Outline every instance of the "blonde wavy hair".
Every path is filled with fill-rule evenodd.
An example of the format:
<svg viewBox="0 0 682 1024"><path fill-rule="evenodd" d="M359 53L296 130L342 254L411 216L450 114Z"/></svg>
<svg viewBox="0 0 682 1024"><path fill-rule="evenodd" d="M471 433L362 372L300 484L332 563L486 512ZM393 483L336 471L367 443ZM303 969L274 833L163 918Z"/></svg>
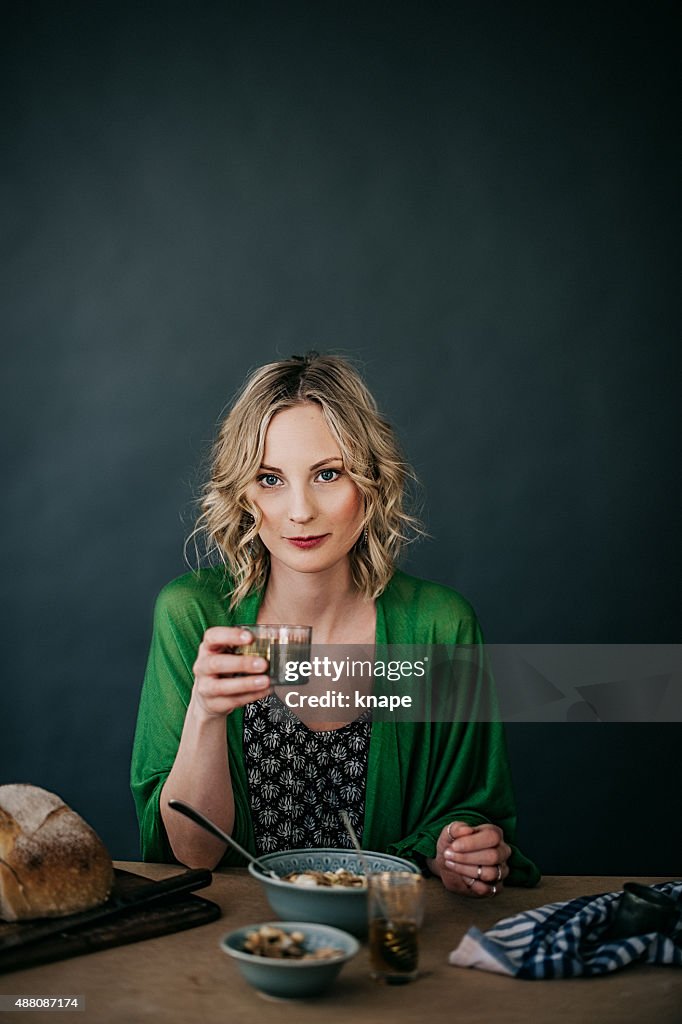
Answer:
<svg viewBox="0 0 682 1024"><path fill-rule="evenodd" d="M359 488L364 500L363 532L349 554L353 582L364 595L373 599L379 596L388 584L404 544L425 533L418 518L407 511L408 489L417 483L413 470L404 460L392 428L379 413L376 402L353 365L340 356L311 353L263 365L250 375L221 425L212 451L210 477L204 488L199 515L190 538L202 561L197 540L203 541L204 556L210 563L223 562L232 577L231 609L251 592L265 587L269 570L269 553L259 538L261 517L258 508L245 496L262 463L267 429L275 413L310 401L319 404L327 425L341 451L346 472Z"/></svg>

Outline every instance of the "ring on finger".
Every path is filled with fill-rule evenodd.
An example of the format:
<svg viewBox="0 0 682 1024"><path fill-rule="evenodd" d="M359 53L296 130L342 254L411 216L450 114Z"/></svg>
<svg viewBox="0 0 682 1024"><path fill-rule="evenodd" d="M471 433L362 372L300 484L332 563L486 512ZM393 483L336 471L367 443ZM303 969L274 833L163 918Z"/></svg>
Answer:
<svg viewBox="0 0 682 1024"><path fill-rule="evenodd" d="M497 888L495 884L491 884L491 890L490 895L491 897L495 897L497 892Z"/></svg>
<svg viewBox="0 0 682 1024"><path fill-rule="evenodd" d="M497 875L496 882L500 881L502 877L501 865L499 863L497 866Z"/></svg>
<svg viewBox="0 0 682 1024"><path fill-rule="evenodd" d="M450 831L452 823L449 823L447 827L447 833L449 838L451 842L455 841L451 834L451 831Z"/></svg>
<svg viewBox="0 0 682 1024"><path fill-rule="evenodd" d="M482 871L482 865L478 865L477 870L476 879L479 880L481 879Z"/></svg>

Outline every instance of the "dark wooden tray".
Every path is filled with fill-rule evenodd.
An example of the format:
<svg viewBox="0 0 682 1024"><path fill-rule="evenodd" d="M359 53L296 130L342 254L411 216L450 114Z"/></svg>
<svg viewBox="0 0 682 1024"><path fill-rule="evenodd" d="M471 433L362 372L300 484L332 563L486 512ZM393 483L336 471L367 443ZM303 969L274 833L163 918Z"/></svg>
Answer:
<svg viewBox="0 0 682 1024"><path fill-rule="evenodd" d="M195 927L218 919L222 915L219 906L201 897L190 894L172 897L149 906L122 912L112 919L95 922L72 933L63 932L25 946L19 946L0 952L0 973L11 971L94 952L101 949L135 942ZM140 886L149 884L151 879L115 868L114 896L128 894ZM49 919L13 923L0 922L0 948L4 937L18 932L28 936L32 929L42 928ZM69 921L64 918L65 927Z"/></svg>

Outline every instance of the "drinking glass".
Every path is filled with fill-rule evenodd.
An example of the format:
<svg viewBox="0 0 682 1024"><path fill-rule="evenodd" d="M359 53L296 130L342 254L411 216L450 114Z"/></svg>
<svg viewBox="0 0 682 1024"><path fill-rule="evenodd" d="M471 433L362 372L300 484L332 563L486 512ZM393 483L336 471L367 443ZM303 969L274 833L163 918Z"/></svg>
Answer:
<svg viewBox="0 0 682 1024"><path fill-rule="evenodd" d="M310 661L312 627L303 625L273 624L240 624L239 628L250 630L253 638L252 642L235 648L234 653L241 654L258 655L267 659L269 663L268 673L274 685L293 685L286 677L286 670L288 665L298 666L299 661ZM295 680L296 685L306 682L305 678Z"/></svg>
<svg viewBox="0 0 682 1024"><path fill-rule="evenodd" d="M417 978L419 929L423 919L423 880L420 875L407 872L379 872L368 875L369 944L372 978L391 984L401 984Z"/></svg>

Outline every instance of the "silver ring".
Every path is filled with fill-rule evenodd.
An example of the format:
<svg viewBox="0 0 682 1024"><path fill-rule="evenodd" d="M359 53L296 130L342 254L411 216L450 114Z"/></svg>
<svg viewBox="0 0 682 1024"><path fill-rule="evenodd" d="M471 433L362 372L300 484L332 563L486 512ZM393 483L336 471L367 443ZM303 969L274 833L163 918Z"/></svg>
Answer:
<svg viewBox="0 0 682 1024"><path fill-rule="evenodd" d="M471 888L476 880L475 878L465 878L465 883L469 889Z"/></svg>
<svg viewBox="0 0 682 1024"><path fill-rule="evenodd" d="M450 831L452 822L447 827L447 833L449 838L451 842L455 841L452 836Z"/></svg>
<svg viewBox="0 0 682 1024"><path fill-rule="evenodd" d="M497 888L495 884L491 884L491 891L490 896L494 898L497 892Z"/></svg>
<svg viewBox="0 0 682 1024"><path fill-rule="evenodd" d="M481 879L482 871L482 865L478 865L476 879L479 880Z"/></svg>
<svg viewBox="0 0 682 1024"><path fill-rule="evenodd" d="M497 872L498 872L496 881L498 882L500 881L502 877L501 866L499 863L497 866Z"/></svg>

